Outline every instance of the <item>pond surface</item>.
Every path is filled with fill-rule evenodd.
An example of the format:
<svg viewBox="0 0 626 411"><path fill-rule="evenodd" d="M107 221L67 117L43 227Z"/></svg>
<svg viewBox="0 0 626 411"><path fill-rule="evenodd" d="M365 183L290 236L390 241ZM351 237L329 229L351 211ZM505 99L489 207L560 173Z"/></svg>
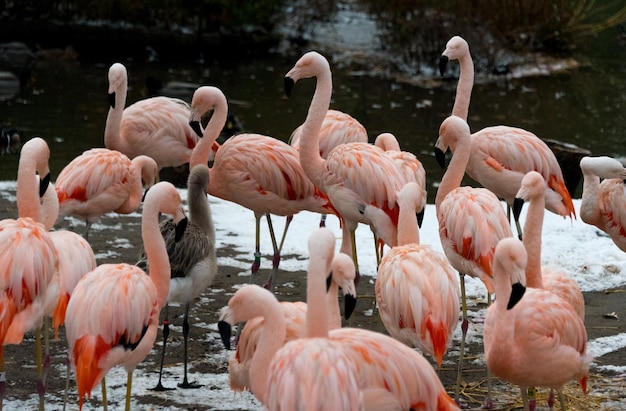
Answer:
<svg viewBox="0 0 626 411"><path fill-rule="evenodd" d="M551 75L521 78L499 78L476 84L473 91L469 120L473 131L491 125L503 124L525 128L544 138L555 139L590 150L593 154L626 157L624 144L626 116L626 40L616 30L606 32L580 46L576 57L583 64L578 68ZM103 131L108 109L107 92L107 70L114 61L81 61L79 62L38 62L32 73L31 85L13 99L0 102L0 123L22 129L25 137L40 136L47 140L51 149L51 169L53 181L64 165L86 149L103 146ZM304 120L314 86L313 81L299 81L290 100L284 97L283 76L297 60L297 53L292 56L273 54L248 60L243 59L223 61L148 62L119 58L128 68L130 85L127 105L146 96L144 84L147 77L157 78L164 83L173 80L219 86L229 99L230 108L247 131L260 132L286 141L292 130ZM373 76L367 71L356 71L333 59L333 55L322 48L316 48L332 61L334 86L333 108L348 112L364 124L372 141L382 131L395 133L403 149L415 153L423 163L427 171L431 202L442 174L431 153L440 123L451 112L456 84L456 80L442 81L435 73L425 87ZM17 155L0 156L0 180L15 180L17 168ZM441 39L442 52L448 39ZM190 93L183 98L190 101ZM453 61L448 67L457 67Z"/></svg>

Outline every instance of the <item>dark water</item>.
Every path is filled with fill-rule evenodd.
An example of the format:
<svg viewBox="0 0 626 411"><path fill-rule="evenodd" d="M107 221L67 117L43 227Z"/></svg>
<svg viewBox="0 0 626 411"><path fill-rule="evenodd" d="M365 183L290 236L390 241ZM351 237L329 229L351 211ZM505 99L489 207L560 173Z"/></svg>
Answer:
<svg viewBox="0 0 626 411"><path fill-rule="evenodd" d="M588 149L595 155L626 157L625 137L626 113L626 40L616 31L609 31L579 46L577 58L585 64L577 69L547 76L512 79L501 78L474 86L469 120L473 131L494 124L504 124L526 128L545 138L555 139ZM51 168L53 181L65 164L86 149L103 145L103 131L108 108L107 95L107 70L112 61L96 61L73 63L52 62L38 63L32 72L31 85L14 99L0 102L0 124L10 124L23 130L25 137L40 136L47 140L51 149ZM286 140L293 129L304 120L313 90L314 81L298 82L291 99L284 98L283 77L298 58L293 56L272 55L252 60L193 62L139 62L120 59L128 68L130 87L127 104L146 96L145 79L150 76L166 82L172 80L214 85L222 89L229 100L231 110L243 124L246 131L254 131ZM427 170L430 194L434 194L433 184L441 178L441 172L432 155L432 149L441 121L450 113L457 81L441 82L437 75L433 80L434 87L421 87L351 72L331 60L334 76L334 95L332 107L350 113L365 125L372 141L379 132L392 131L399 140L402 148L416 154ZM17 168L17 155L0 156L0 180L15 180ZM442 51L447 39L442 39Z"/></svg>

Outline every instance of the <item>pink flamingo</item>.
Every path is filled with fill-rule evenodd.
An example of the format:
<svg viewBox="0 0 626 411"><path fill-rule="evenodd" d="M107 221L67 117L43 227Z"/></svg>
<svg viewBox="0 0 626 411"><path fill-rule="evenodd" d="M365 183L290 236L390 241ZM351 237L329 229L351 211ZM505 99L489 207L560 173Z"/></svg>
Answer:
<svg viewBox="0 0 626 411"><path fill-rule="evenodd" d="M39 373L38 390L42 407L45 392L47 372L50 363L47 320L51 316L56 340L59 327L64 324L66 308L71 294L76 284L82 276L96 267L95 257L92 248L84 238L74 232L63 230L50 231L56 219L58 212L58 198L52 184L48 184L50 177L48 164L50 153L47 143L42 138L36 137L26 142L22 148L18 167L17 188L17 199L18 213L20 217L29 217L36 221L43 223L58 253L58 267L47 286L44 309L46 323L44 327L45 351L45 358L43 362L43 369L38 369ZM39 197L45 186L46 189L40 201ZM40 331L36 329L38 340Z"/></svg>
<svg viewBox="0 0 626 411"><path fill-rule="evenodd" d="M546 144L534 134L524 129L501 125L485 128L472 134L472 146L466 172L470 177L502 198L511 206L525 174L530 171L537 171L543 176L546 182L545 205L548 210L564 217L577 217L571 197L566 187L560 166L554 154ZM440 68L442 77L448 60L458 59L460 64L460 73L452 115L460 117L467 121L471 94L474 80L474 67L467 42L459 36L455 36L449 40L440 59ZM518 234L521 235L521 228L517 226Z"/></svg>
<svg viewBox="0 0 626 411"><path fill-rule="evenodd" d="M328 331L326 307L324 295L326 272L334 245L334 234L325 228L319 228L313 235L314 239L310 241L313 258L309 263L309 275L307 279L307 337L316 339L328 335L329 342L340 347L351 364L350 373L355 373L365 400L363 404L367 410L370 403L381 404L380 395L394 404L388 409L460 410L453 400L449 397L432 367L419 353L387 335L357 328L342 328ZM269 367L286 367L290 365L290 361L280 361L273 355L282 347L286 332L285 316L276 298L266 291L250 292L252 285L239 289L221 312L219 326L225 345L230 346L230 325L261 315L265 317L265 323L256 353L250 366L250 385L252 392L267 405L275 390L282 390L285 386L270 386L268 379ZM293 390L284 390L283 395L294 395ZM284 346L299 344L299 340L294 340ZM305 387L314 390L318 385ZM300 362L308 360L298 356Z"/></svg>
<svg viewBox="0 0 626 411"><path fill-rule="evenodd" d="M305 78L316 78L317 82L315 90L303 128L300 144L300 161L306 174L316 186L326 193L337 210L344 226L344 232L349 233L352 256L358 273L358 262L355 239L355 231L359 222L370 225L376 236L392 247L396 245L397 235L397 226L399 209L396 202L396 194L401 188L402 179L392 159L381 148L365 143L351 143L339 145L329 153L327 158L323 159L319 153L319 137L324 118L328 109L332 93L332 76L328 60L316 52L308 52L301 57L285 77L285 87L288 97L296 81Z"/></svg>
<svg viewBox="0 0 626 411"><path fill-rule="evenodd" d="M347 320L353 311L356 303L356 290L354 282L355 276L354 264L348 255L341 253L334 257L332 264L330 287L326 293L326 302L328 310L328 319L329 329L336 329L341 327L341 315L338 303L338 288L342 288L344 295L344 315ZM258 316L247 321L237 340L236 354L230 358L228 368L231 389L238 391L250 388L249 372L251 363L262 335L265 322L265 317ZM284 311L286 323L286 337L284 343L295 339L307 337L306 322L307 304L303 302L284 302L279 303Z"/></svg>
<svg viewBox="0 0 626 411"><path fill-rule="evenodd" d="M338 145L353 142L357 142L368 143L368 137L366 129L360 122L350 115L344 112L337 110L329 109L326 114L320 132L320 137L319 146L320 156L325 159L330 152ZM289 145L299 150L300 140L302 133L303 125L299 125L292 133L289 139ZM321 218L320 226L325 226L326 215L324 213Z"/></svg>
<svg viewBox="0 0 626 411"><path fill-rule="evenodd" d="M489 294L493 293L492 265L495 246L503 238L512 236L512 232L502 205L493 192L484 188L460 187L466 166L470 156L471 140L470 130L465 120L456 116L450 116L441 123L439 137L435 145L435 153L438 161L443 168L445 160L445 152L449 149L454 153L438 188L435 201L440 237L443 249L451 264L460 273L462 313L462 336L455 397L458 401L462 366L468 322L465 286L465 275L480 279L485 285ZM491 406L489 395L486 406Z"/></svg>
<svg viewBox="0 0 626 411"><path fill-rule="evenodd" d="M529 172L523 179L514 204L514 214L518 219L524 202L529 203L524 226L522 240L528 255L528 262L525 270L527 286L533 288L542 288L552 292L571 304L574 309L584 322L585 316L585 307L583 295L576 281L563 270L541 265L542 228L544 219L545 181L538 172ZM624 175L626 176L626 169Z"/></svg>
<svg viewBox="0 0 626 411"><path fill-rule="evenodd" d="M164 167L175 167L188 163L192 152L197 143L199 138L189 126L188 121L190 114L190 109L188 104L182 100L175 98L159 96L140 100L124 109L127 95L127 72L125 66L119 63L115 63L110 68L108 74L110 108L107 117L104 136L105 147L114 150L120 151L132 159L140 155L150 156L157 164L159 170Z"/></svg>
<svg viewBox="0 0 626 411"><path fill-rule="evenodd" d="M58 267L58 255L54 245L44 226L30 217L22 217L17 219L5 219L0 221L0 272L2 288L0 303L0 372L3 376L0 380L0 408L2 408L2 401L6 389L3 345L20 344L26 332L32 329L39 330L43 321L45 297L48 285ZM40 393L40 405L42 405L43 371L41 360L41 342L39 332L36 332L38 389Z"/></svg>
<svg viewBox="0 0 626 411"><path fill-rule="evenodd" d="M103 401L106 405L106 394L105 375L113 366L122 365L128 373L126 403L126 410L129 411L133 369L150 353L156 337L160 311L167 301L170 279L170 266L164 241L159 232L159 213L171 214L178 225L177 236L182 236L187 221L182 206L182 201L175 187L167 182L160 182L152 187L147 194L142 215L142 237L151 268L149 276L136 265L124 264L103 264L84 276L75 288L67 308L66 319L66 333L72 365L75 370L80 410L86 395L90 399L92 389L102 380Z"/></svg>
<svg viewBox="0 0 626 411"><path fill-rule="evenodd" d="M488 309L483 331L486 363L489 369L494 375L520 387L525 410L529 409L526 388L534 386L549 387L558 391L562 409L566 409L561 390L565 383L575 378L579 380L582 389L586 394L586 385L592 356L586 353L587 334L582 320L569 303L551 292L541 289L524 287L525 269L527 261L527 253L521 241L515 238L505 238L497 245L494 257L493 270L497 299Z"/></svg>
<svg viewBox="0 0 626 411"><path fill-rule="evenodd" d="M376 138L374 144L384 150L395 162L400 172L404 177L406 183L411 181L417 183L419 188L420 202L416 211L418 220L418 225L421 227L424 215L424 211L427 201L426 178L425 170L422 164L415 155L409 152L401 150L398 142L394 135L390 133L381 133Z"/></svg>
<svg viewBox="0 0 626 411"><path fill-rule="evenodd" d="M229 138L217 151L210 171L211 175L208 190L209 194L238 204L254 212L256 223L256 235L255 258L252 268L252 277L258 272L260 263L260 219L264 214L268 222L274 253L272 272L266 286L273 289L280 260L280 254L291 218L287 219L280 246L276 241L270 215L291 216L303 210L324 214L337 213L326 195L315 186L308 178L301 167L297 151L287 144L274 138L257 134L244 133ZM190 123L196 132L203 137L194 150L190 162L190 167L200 164L206 165L214 143L223 127L227 117L228 107L225 95L216 87L204 86L197 89L192 98ZM200 128L200 117L211 110L215 110L203 133Z"/></svg>
<svg viewBox="0 0 626 411"><path fill-rule="evenodd" d="M522 180L520 189L513 203L513 213L517 222L524 202L529 202L525 223L523 229L523 242L527 255L527 263L525 271L527 287L544 289L553 293L570 303L583 322L585 317L585 306L583 294L575 280L568 275L565 271L551 267L541 266L541 242L542 228L545 211L544 197L545 189L545 181L538 172L530 171ZM535 410L535 391L534 387L529 392L530 410ZM551 409L554 401L552 389L548 401Z"/></svg>
<svg viewBox="0 0 626 411"><path fill-rule="evenodd" d="M598 157L585 157L579 162L583 175L583 188L580 214L583 221L588 224L595 226L606 233L622 251L626 251L626 196L624 192L624 182L626 178L626 168L617 160L604 156Z"/></svg>
<svg viewBox="0 0 626 411"><path fill-rule="evenodd" d="M154 160L146 156L135 157L132 161L125 155L115 150L100 148L94 148L86 151L64 167L56 180L56 190L59 200L59 217L74 215L85 219L87 228L85 234L87 239L91 224L107 212L113 212L124 214L135 212L139 206L142 198L142 178L148 188L152 185L158 173L157 166Z"/></svg>
<svg viewBox="0 0 626 411"><path fill-rule="evenodd" d="M375 285L376 299L383 324L391 336L402 342L434 357L440 369L445 352L450 344L452 335L459 321L460 298L458 281L451 266L444 255L435 251L429 246L420 244L418 226L415 220L415 213L422 201L420 188L414 181L406 184L398 195L400 210L398 236L398 245L394 247L383 257L379 266Z"/></svg>

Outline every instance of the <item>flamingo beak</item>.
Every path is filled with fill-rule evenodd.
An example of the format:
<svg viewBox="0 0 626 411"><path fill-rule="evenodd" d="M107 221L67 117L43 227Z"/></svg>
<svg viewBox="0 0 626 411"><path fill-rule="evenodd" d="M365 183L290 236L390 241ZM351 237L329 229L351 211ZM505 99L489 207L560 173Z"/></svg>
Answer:
<svg viewBox="0 0 626 411"><path fill-rule="evenodd" d="M352 314L353 313L356 306L357 299L356 297L349 294L344 295L344 316L346 320L349 319Z"/></svg>
<svg viewBox="0 0 626 411"><path fill-rule="evenodd" d="M513 308L522 298L525 293L526 289L526 287L517 281L516 283L512 285L512 289L507 306L507 310L509 310Z"/></svg>
<svg viewBox="0 0 626 411"><path fill-rule="evenodd" d="M114 92L110 93L108 93L108 98L110 107L114 109L115 109L115 107L116 93Z"/></svg>
<svg viewBox="0 0 626 411"><path fill-rule="evenodd" d="M446 67L449 60L449 59L447 56L443 55L440 57L439 64L439 68L441 77L443 77L445 72Z"/></svg>
<svg viewBox="0 0 626 411"><path fill-rule="evenodd" d="M442 169L445 169L446 165L446 158L445 154L442 150L435 146L434 151L436 160L439 165Z"/></svg>
<svg viewBox="0 0 626 411"><path fill-rule="evenodd" d="M185 217L178 222L175 227L175 242L179 242L183 236L186 230L188 223L188 219L189 218Z"/></svg>
<svg viewBox="0 0 626 411"><path fill-rule="evenodd" d="M223 321L218 321L218 328L220 335L221 339L226 350L230 350L231 348L230 337L231 339L231 326L228 322L221 320Z"/></svg>
<svg viewBox="0 0 626 411"><path fill-rule="evenodd" d="M519 222L519 217L521 213L524 204L524 200L521 198L517 197L514 199L513 206L513 213L515 221Z"/></svg>
<svg viewBox="0 0 626 411"><path fill-rule="evenodd" d="M203 134L201 129L200 122L196 120L192 121L190 121L189 124L190 126L193 130L199 137L203 137Z"/></svg>
<svg viewBox="0 0 626 411"><path fill-rule="evenodd" d="M50 180L50 173L46 174L40 181L39 193L41 199L44 195L49 186Z"/></svg>
<svg viewBox="0 0 626 411"><path fill-rule="evenodd" d="M284 83L285 93L288 98L292 96L291 95L293 88L295 84L294 80L290 77L285 77L284 79Z"/></svg>
<svg viewBox="0 0 626 411"><path fill-rule="evenodd" d="M416 217L419 229L420 228L422 227L422 225L425 213L425 209L424 209L421 211L416 213Z"/></svg>

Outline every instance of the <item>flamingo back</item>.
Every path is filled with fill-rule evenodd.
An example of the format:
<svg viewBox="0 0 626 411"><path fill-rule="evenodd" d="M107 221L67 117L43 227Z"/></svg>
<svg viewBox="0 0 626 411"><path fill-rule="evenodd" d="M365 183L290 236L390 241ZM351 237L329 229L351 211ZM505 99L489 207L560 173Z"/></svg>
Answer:
<svg viewBox="0 0 626 411"><path fill-rule="evenodd" d="M493 291L492 267L494 251L497 244L501 239L512 236L512 232L502 205L492 192L484 188L459 187L448 194L441 203L438 211L439 231L444 250L453 267L461 272L481 279L491 294Z"/></svg>
<svg viewBox="0 0 626 411"><path fill-rule="evenodd" d="M122 151L131 158L141 155L146 155L154 159L160 168L179 165L188 162L192 151L200 139L189 126L190 110L189 105L181 99L160 96L138 101L124 109L120 126L120 135L123 140L124 147Z"/></svg>
<svg viewBox="0 0 626 411"><path fill-rule="evenodd" d="M43 225L29 218L5 219L0 222L0 286L3 290L0 302L0 344L18 344L22 341L24 333L40 323L43 318L44 300L49 282L58 268L58 254Z"/></svg>
<svg viewBox="0 0 626 411"><path fill-rule="evenodd" d="M151 279L138 267L127 264L103 264L84 276L75 288L67 308L66 323L66 333L70 356L75 367L80 401L90 392L112 366L120 364L128 369L132 369L149 353L157 333L147 333L148 326L152 325L156 328L159 310L156 291ZM142 345L144 337L152 340Z"/></svg>
<svg viewBox="0 0 626 411"><path fill-rule="evenodd" d="M317 188L313 184L304 173L300 164L298 152L287 144L274 138L257 134L241 134L231 138L221 146L216 155L212 172L217 176L211 178L208 191L213 195L242 205L258 214L292 215L303 210L332 214L336 213L327 196Z"/></svg>
<svg viewBox="0 0 626 411"><path fill-rule="evenodd" d="M575 209L569 192L565 184L560 166L554 154L544 141L534 134L524 129L506 126L495 126L485 128L473 134L470 158L466 171L469 176L511 204L525 174L530 171L535 171L541 174L544 178L548 187L546 194L546 207L551 211L564 216L576 216Z"/></svg>
<svg viewBox="0 0 626 411"><path fill-rule="evenodd" d="M382 322L391 336L409 346L417 348L434 357L440 367L445 353L451 341L451 337L459 321L460 299L459 285L455 273L445 257L428 246L416 244L393 247L381 260L375 285L376 297Z"/></svg>

